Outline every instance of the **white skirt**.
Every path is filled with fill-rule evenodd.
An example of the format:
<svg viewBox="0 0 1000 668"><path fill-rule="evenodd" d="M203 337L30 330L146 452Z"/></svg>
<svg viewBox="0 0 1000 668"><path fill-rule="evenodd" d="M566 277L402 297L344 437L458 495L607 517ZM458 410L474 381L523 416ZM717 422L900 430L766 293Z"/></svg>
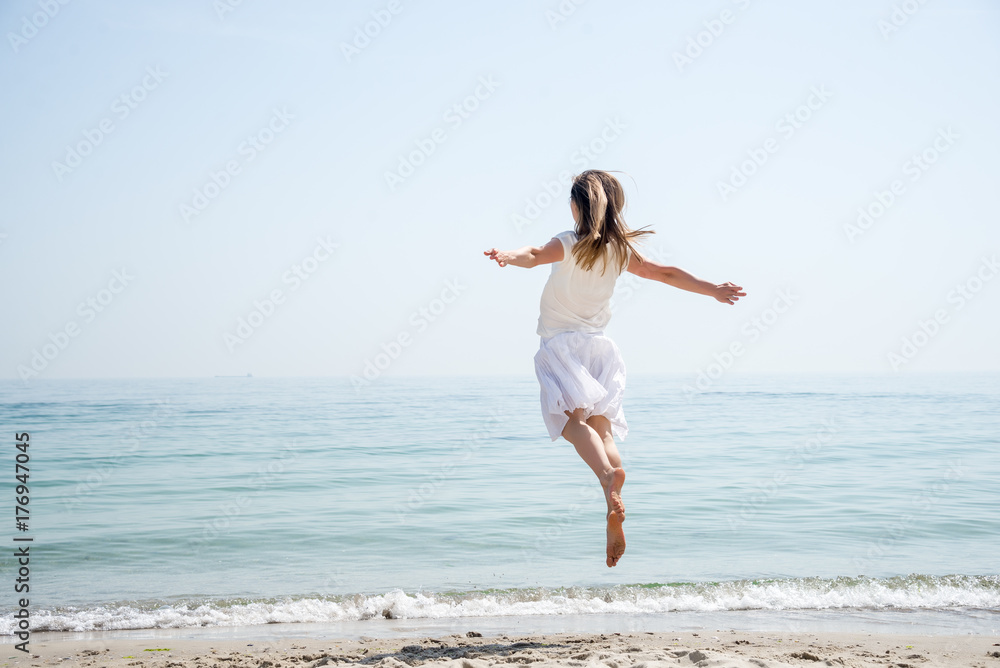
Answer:
<svg viewBox="0 0 1000 668"><path fill-rule="evenodd" d="M550 338L542 338L539 349L534 358L536 374L539 382L542 414L551 439L557 441L570 418L564 411L584 408L584 419L596 415L603 415L610 421L613 436L620 441L624 440L628 432L623 410L623 396L626 377L625 366L618 348L613 341L602 333L561 332Z"/></svg>

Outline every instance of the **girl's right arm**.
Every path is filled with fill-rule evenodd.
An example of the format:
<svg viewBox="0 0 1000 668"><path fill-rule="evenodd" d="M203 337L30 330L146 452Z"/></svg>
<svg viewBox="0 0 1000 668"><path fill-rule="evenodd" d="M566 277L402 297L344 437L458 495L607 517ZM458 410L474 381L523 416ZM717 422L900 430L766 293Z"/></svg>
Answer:
<svg viewBox="0 0 1000 668"><path fill-rule="evenodd" d="M632 254L626 270L642 278L658 281L677 288L713 297L721 303L734 304L739 298L746 295L742 287L729 282L721 284L716 284L700 279L677 267L662 265L645 258L640 262L636 254Z"/></svg>
<svg viewBox="0 0 1000 668"><path fill-rule="evenodd" d="M511 265L528 268L539 265L562 261L564 253L562 244L559 239L554 238L541 247L527 246L514 251L502 251L492 248L484 252L488 259L496 260L500 267Z"/></svg>

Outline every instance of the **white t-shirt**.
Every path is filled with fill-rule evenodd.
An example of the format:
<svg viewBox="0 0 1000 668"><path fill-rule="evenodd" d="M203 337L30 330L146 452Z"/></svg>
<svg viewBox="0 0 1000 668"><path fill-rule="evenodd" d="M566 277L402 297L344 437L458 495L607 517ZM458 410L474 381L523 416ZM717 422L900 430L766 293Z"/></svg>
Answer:
<svg viewBox="0 0 1000 668"><path fill-rule="evenodd" d="M543 338L549 338L561 332L578 331L593 333L602 332L610 319L611 313L609 304L619 272L610 249L607 258L608 266L602 276L603 261L599 259L591 270L583 270L572 255L572 248L579 238L574 231L566 231L554 236L563 244L564 256L563 261L552 263L551 273L542 293L537 334Z"/></svg>

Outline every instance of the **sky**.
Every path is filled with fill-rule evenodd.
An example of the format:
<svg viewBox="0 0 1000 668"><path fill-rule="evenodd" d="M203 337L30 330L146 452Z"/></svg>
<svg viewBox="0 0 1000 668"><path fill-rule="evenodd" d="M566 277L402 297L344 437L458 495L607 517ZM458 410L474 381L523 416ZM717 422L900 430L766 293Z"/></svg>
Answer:
<svg viewBox="0 0 1000 668"><path fill-rule="evenodd" d="M9 0L0 7L0 149L0 310L0 377L32 382L44 378L263 376L516 375L532 379L539 297L551 267L499 268L482 251L542 244L572 226L566 180L584 169L618 170L629 201L625 216L630 227L656 230L643 244L647 256L714 282L734 281L749 294L733 306L626 274L619 280L608 334L618 343L630 373L829 372L892 374L1000 369L1000 231L999 225L1000 6L987 0L847 0L835 3L741 0L703 2L511 1L503 3L391 0L349 2L228 0L62 2Z"/></svg>

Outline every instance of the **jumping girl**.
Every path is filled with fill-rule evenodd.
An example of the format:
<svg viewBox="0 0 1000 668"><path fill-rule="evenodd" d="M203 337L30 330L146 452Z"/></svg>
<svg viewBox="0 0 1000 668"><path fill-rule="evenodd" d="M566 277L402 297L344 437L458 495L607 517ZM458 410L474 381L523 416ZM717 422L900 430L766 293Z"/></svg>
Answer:
<svg viewBox="0 0 1000 668"><path fill-rule="evenodd" d="M626 477L614 438L624 441L628 431L622 403L626 374L619 348L603 333L611 315L609 304L618 277L625 269L637 276L715 298L722 303L733 304L746 293L734 283L712 284L675 267L660 265L639 255L632 241L652 230L631 230L621 218L626 199L620 183L606 171L587 170L574 178L570 194L570 206L576 229L558 234L542 247L526 247L513 251L488 250L483 253L501 267L511 265L528 268L553 263L552 271L542 293L537 334L541 337L539 350L534 359L544 421L552 441L563 435L598 477L607 501L607 566L615 566L626 550L622 523L626 517L620 494Z"/></svg>

